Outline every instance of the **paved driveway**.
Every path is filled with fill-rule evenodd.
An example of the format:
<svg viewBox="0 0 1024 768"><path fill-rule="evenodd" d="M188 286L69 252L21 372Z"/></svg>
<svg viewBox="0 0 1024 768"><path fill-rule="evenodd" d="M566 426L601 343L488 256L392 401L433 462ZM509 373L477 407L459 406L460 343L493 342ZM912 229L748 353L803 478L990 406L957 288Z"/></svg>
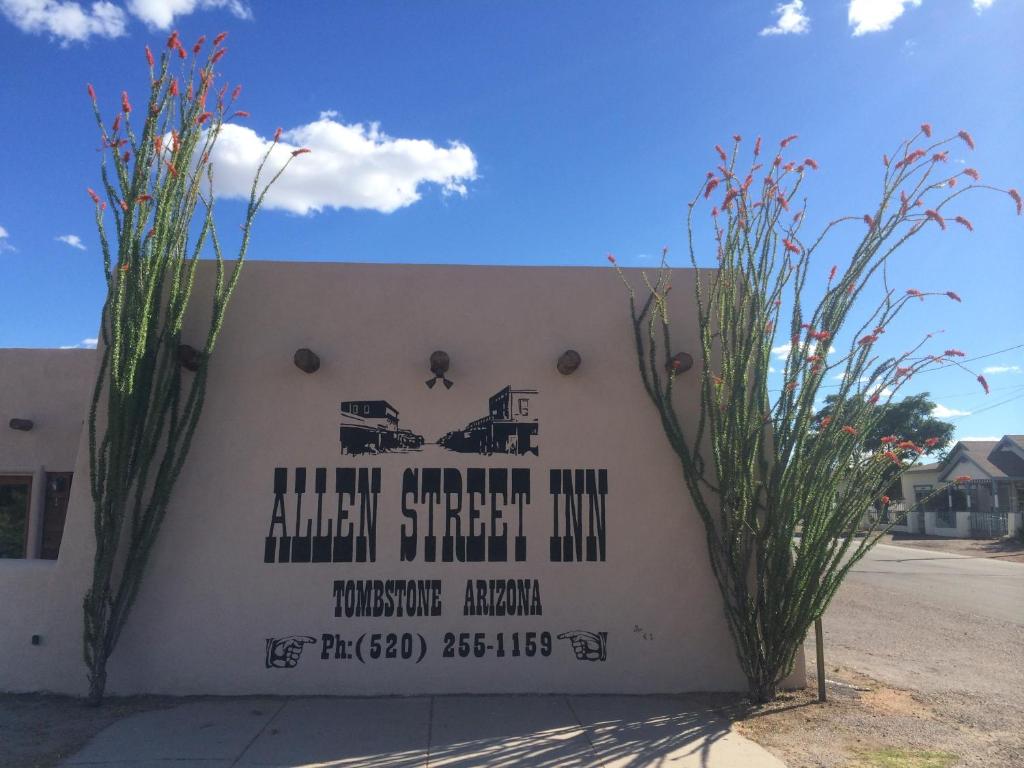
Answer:
<svg viewBox="0 0 1024 768"><path fill-rule="evenodd" d="M449 696L441 697L379 698L202 699L168 709L134 715L111 725L63 765L131 766L145 768L178 764L218 768L233 766L301 766L366 768L519 766L572 767L606 766L629 767L671 765L675 768L784 768L783 764L757 745L730 730L728 722L682 698L626 696Z"/></svg>

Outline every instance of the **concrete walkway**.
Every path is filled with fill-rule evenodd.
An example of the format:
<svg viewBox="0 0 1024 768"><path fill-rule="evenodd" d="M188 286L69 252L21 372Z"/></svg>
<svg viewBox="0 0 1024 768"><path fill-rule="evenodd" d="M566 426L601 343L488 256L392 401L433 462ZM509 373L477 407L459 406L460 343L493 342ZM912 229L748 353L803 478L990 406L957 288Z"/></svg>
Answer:
<svg viewBox="0 0 1024 768"><path fill-rule="evenodd" d="M671 765L675 768L784 768L784 764L754 743L729 730L729 723L710 711L694 710L684 699L666 696L448 696L400 698L270 698L206 699L187 702L173 708L133 715L109 726L63 765L128 766L143 768L189 765L216 768L235 766L296 766L379 768L417 767L478 768L484 766L603 766L630 767Z"/></svg>

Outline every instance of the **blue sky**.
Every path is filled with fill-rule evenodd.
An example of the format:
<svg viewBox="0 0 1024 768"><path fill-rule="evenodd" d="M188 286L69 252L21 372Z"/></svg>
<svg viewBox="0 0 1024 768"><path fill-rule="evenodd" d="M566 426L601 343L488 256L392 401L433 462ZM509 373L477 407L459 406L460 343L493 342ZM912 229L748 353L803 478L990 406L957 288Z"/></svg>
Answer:
<svg viewBox="0 0 1024 768"><path fill-rule="evenodd" d="M295 143L320 142L313 170L280 193L258 220L251 258L380 262L601 265L610 250L627 266L652 265L663 244L683 266L685 204L716 160L712 147L737 133L769 142L797 132L797 152L815 157L822 169L806 184L812 222L867 211L881 182L881 155L928 120L940 136L970 129L978 149L955 146L952 159L979 168L985 180L1002 187L1024 187L1023 1L1019 0L919 0L655 2L243 2L239 0L136 0L82 4L52 0L0 0L0 141L4 182L0 187L0 262L4 299L0 346L70 346L95 336L103 288L96 235L85 187L98 184L98 142L84 86L92 81L112 118L121 89L140 94L145 85L144 45L160 46L172 28L186 41L227 30L229 51L220 72L245 86L241 101L252 140L268 138L279 125ZM972 357L1010 349L969 364L988 378L993 392L986 397L971 376L951 369L921 375L909 391L929 390L964 438L1024 432L1024 333L1021 321L1024 225L1006 194L975 194L959 208L977 230L928 231L898 255L890 274L895 285L960 293L964 304L931 299L907 313L894 343L907 344L926 332L944 329L936 348L959 347ZM219 208L227 224L240 215L240 204L226 201ZM221 174L227 190L245 168Z"/></svg>

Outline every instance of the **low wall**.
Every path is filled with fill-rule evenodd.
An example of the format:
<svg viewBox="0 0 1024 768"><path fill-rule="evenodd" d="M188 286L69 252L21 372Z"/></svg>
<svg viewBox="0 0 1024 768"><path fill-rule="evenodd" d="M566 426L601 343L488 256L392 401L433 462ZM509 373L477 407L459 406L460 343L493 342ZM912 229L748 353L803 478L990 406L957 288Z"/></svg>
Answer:
<svg viewBox="0 0 1024 768"><path fill-rule="evenodd" d="M385 694L521 692L638 693L744 689L707 557L702 527L638 376L623 286L609 269L388 266L255 262L245 268L213 359L204 414L132 615L110 663L108 690L116 694ZM87 483L74 484L60 559L47 567L0 562L0 599L12 620L0 625L0 689L83 693L87 687L81 652L81 602L92 564L92 522ZM675 274L673 339L679 350L696 351L691 270ZM683 419L692 425L698 413L697 377L683 374L675 395ZM437 348L451 354L450 389L427 370L427 357ZM292 365L293 352L302 346L320 354L321 370L307 375ZM554 361L569 347L580 352L583 365L571 376L558 374ZM88 476L83 435L75 472ZM201 306L210 273L205 269L194 300ZM193 324L184 336L198 343L203 328ZM791 683L803 682L802 657Z"/></svg>

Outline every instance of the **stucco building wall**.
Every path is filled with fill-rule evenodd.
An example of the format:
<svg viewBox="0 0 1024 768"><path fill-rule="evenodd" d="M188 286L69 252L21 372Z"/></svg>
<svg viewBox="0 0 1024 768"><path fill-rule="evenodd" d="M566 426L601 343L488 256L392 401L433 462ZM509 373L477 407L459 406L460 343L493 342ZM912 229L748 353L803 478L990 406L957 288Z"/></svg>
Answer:
<svg viewBox="0 0 1024 768"><path fill-rule="evenodd" d="M624 288L608 269L356 265L254 262L246 266L211 364L205 411L131 618L109 665L110 693L233 694L400 694L470 692L665 692L744 689L706 553L703 528L681 481L680 470L639 380ZM91 568L92 529L85 436L79 435L76 474L60 558L42 569L0 561L0 601L13 620L0 625L0 689L84 693L87 683L81 657L81 603ZM403 492L403 478L437 468L468 483L471 469L529 470L529 500L522 505L526 559L514 560L518 504L497 498L509 534L507 561L442 562L447 495L435 510L437 560L424 560L428 501ZM316 469L327 470L322 519L337 521L336 469L378 470L376 562L266 562L267 536L284 534L275 504L282 501L289 535L294 529L297 468L308 470L299 529L317 525ZM552 563L553 470L592 470L607 492L581 495L583 532L590 533L591 500L605 516L605 557ZM505 387L535 391L521 420L537 422L536 453L460 453L435 444L444 435L488 415L489 398ZM410 617L337 616L335 585L376 580L441 582L441 614ZM422 448L342 456L340 401L385 400L398 411L398 425L424 437ZM465 615L467 581L476 606L479 581L529 580L542 612L531 615ZM678 350L697 351L691 306L693 271L675 273L673 337ZM694 423L700 406L695 371L682 375L675 396L684 421ZM437 348L451 354L450 387L427 387L427 358ZM470 505L484 508L473 528L492 527L490 492L461 498L460 525L467 526ZM299 347L311 347L323 360L317 374L303 374L291 362ZM554 361L569 347L582 354L582 367L570 377L557 373ZM401 558L402 534L411 530L412 508L419 524L416 559ZM195 312L184 338L200 344L204 312ZM275 497L275 470L285 470L287 492ZM289 656L279 642L290 637L302 656ZM359 499L345 499L351 520L359 516ZM93 372L84 365L77 386L87 389ZM209 284L202 281L193 300L201 308ZM386 658L390 634L396 635L395 658ZM463 658L459 641L465 632L471 651ZM803 682L802 657L791 683ZM374 635L384 649L373 658ZM527 654L528 632L538 650Z"/></svg>

